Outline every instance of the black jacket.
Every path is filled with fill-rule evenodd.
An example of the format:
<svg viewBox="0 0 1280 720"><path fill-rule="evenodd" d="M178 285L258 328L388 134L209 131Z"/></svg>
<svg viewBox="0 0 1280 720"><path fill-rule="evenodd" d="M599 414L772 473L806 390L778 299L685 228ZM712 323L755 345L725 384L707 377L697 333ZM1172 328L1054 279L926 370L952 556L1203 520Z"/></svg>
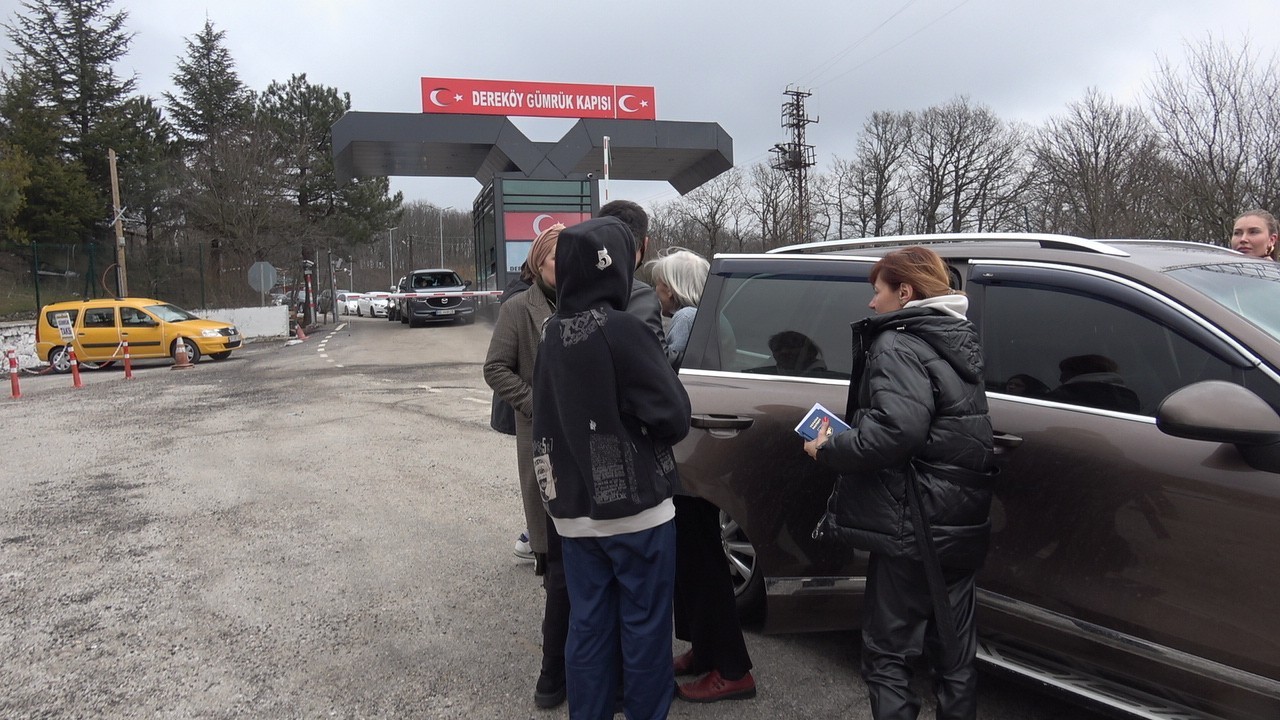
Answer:
<svg viewBox="0 0 1280 720"><path fill-rule="evenodd" d="M657 337L641 320L626 311L634 270L634 244L627 226L612 217L589 220L561 231L556 250L557 310L548 321L535 364L533 430L535 460L549 513L554 518L585 518L600 522L628 517L657 506L670 498L677 477L671 446L687 435L691 413L688 396L668 363Z"/></svg>
<svg viewBox="0 0 1280 720"><path fill-rule="evenodd" d="M905 490L910 470L919 478L924 512L944 567L980 568L988 547L993 457L992 432L982 380L983 360L973 323L929 308L910 308L868 318L853 325L855 366L856 410L851 408L850 430L832 437L818 452L818 460L842 473L828 506L836 537L856 547L895 556L919 557Z"/></svg>

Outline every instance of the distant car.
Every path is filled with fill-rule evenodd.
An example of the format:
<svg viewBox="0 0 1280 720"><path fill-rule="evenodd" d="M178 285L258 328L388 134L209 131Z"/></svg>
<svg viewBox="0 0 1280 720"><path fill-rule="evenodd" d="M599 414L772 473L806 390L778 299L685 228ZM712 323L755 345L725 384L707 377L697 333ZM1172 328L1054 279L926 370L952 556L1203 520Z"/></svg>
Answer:
<svg viewBox="0 0 1280 720"><path fill-rule="evenodd" d="M328 289L324 289L318 296L317 301L317 312L322 315L329 313L335 309L334 302L335 295L339 300L339 304L338 309L341 310L341 304L345 296L352 292L349 290L337 290L336 293Z"/></svg>
<svg viewBox="0 0 1280 720"><path fill-rule="evenodd" d="M390 321L395 321L400 319L400 309L399 302L393 299L389 298L386 317ZM408 276L402 276L398 283L390 288L391 293L401 293L408 292Z"/></svg>
<svg viewBox="0 0 1280 720"><path fill-rule="evenodd" d="M766 631L823 630L856 625L866 584L868 553L834 548L812 536L836 480L835 473L807 457L793 428L816 400L837 413L846 409L851 374L860 355L850 324L870 314L870 270L881 256L904 245L926 244L942 257L982 339L987 395L1001 470L993 485L991 549L977 578L978 660L988 668L1026 678L1110 712L1145 718L1280 719L1280 611L1270 556L1280 537L1280 264L1208 245L1152 240L1094 240L1051 235L957 234L824 242L784 248L765 254L720 254L713 259L679 376L691 397L693 430L675 449L682 486L720 507L724 546L743 611L765 611Z"/></svg>
<svg viewBox="0 0 1280 720"><path fill-rule="evenodd" d="M39 357L50 364L56 372L67 372L71 369L69 349L74 349L77 360L90 368L108 365L123 358L122 342L128 340L131 359L173 357L179 343L185 344L190 363L198 362L203 354L220 361L228 358L233 350L241 346L242 338L236 326L225 322L201 319L178 307L158 300L145 298L124 298L54 303L41 308L36 327L36 352ZM59 325L64 323L71 333L70 343L63 339Z"/></svg>
<svg viewBox="0 0 1280 720"><path fill-rule="evenodd" d="M338 305L340 314L347 315L357 314L358 303L363 293L359 293L348 291L340 291L338 294Z"/></svg>
<svg viewBox="0 0 1280 720"><path fill-rule="evenodd" d="M381 291L374 291L372 292L362 293L357 300L356 310L355 314L358 316L379 317L386 317L388 311L389 297L390 293Z"/></svg>
<svg viewBox="0 0 1280 720"><path fill-rule="evenodd" d="M397 300L398 314L401 322L413 327L430 322L446 322L457 321L465 324L474 321L475 305L471 298L455 294L466 290L472 283L468 280L464 281L455 271L448 269L425 269L413 271L401 284L403 294L408 295Z"/></svg>

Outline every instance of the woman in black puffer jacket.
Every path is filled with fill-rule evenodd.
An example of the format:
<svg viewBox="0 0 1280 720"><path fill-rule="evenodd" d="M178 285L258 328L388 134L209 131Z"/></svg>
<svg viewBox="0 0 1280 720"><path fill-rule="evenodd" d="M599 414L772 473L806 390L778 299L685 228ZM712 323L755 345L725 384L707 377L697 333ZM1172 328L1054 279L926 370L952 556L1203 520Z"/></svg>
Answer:
<svg viewBox="0 0 1280 720"><path fill-rule="evenodd" d="M814 459L842 473L818 532L871 553L864 607L862 674L868 685L875 720L914 720L921 700L910 688L913 661L926 651L935 677L939 719L976 718L976 645L974 577L987 552L993 468L992 433L982 379L982 356L975 327L965 317L967 298L949 288L944 262L930 250L915 246L887 254L871 271L875 294L870 305L877 314L854 325L855 359L849 411L851 430L830 437L825 426L804 448Z"/></svg>

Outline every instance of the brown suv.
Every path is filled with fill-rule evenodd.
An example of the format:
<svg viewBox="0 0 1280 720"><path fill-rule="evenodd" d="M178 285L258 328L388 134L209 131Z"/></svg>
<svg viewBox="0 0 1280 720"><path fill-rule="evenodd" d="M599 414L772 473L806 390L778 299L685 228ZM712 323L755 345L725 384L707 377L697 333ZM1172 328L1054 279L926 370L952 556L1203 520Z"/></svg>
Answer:
<svg viewBox="0 0 1280 720"><path fill-rule="evenodd" d="M947 261L982 337L991 415L1003 466L993 508L993 545L979 582L980 658L988 667L1022 676L1096 706L1148 718L1280 718L1280 580L1275 559L1280 536L1280 265L1209 245L1158 241L1094 240L1042 235L945 235L820 243L753 255L715 257L680 374L693 402L693 432L677 448L683 483L722 509L726 551L738 577L739 604L744 611L765 610L771 632L855 627L865 580L866 554L834 552L810 537L835 477L806 456L793 427L816 400L839 413L845 408L852 349L850 324L870 314L868 273L878 257L896 246L927 244Z"/></svg>

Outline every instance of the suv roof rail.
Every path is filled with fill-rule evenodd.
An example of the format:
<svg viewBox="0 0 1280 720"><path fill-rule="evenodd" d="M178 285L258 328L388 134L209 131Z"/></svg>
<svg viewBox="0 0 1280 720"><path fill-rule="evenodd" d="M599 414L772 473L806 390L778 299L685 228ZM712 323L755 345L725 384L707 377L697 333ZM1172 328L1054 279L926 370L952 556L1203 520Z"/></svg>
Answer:
<svg viewBox="0 0 1280 720"><path fill-rule="evenodd" d="M835 240L799 244L770 249L766 253L798 253L810 250L832 250L844 248L908 246L942 243L971 242L1038 242L1043 249L1074 250L1114 256L1128 257L1128 253L1113 247L1102 241L1063 235L1028 233L963 233L959 234L928 234Z"/></svg>

